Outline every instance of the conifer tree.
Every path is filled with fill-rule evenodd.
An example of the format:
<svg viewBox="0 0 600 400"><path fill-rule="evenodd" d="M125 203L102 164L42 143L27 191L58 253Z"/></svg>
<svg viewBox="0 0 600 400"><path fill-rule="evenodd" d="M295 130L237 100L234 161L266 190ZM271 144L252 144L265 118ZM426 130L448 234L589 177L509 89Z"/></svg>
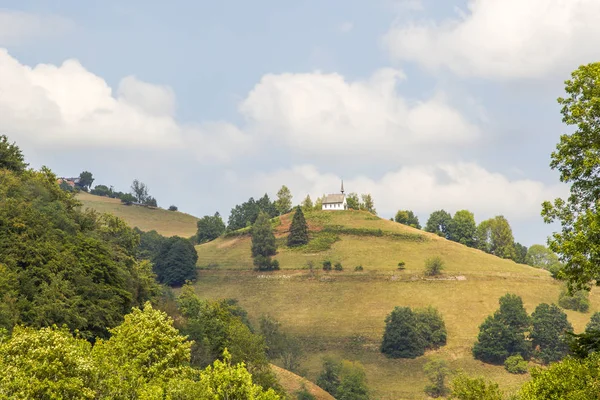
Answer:
<svg viewBox="0 0 600 400"><path fill-rule="evenodd" d="M276 244L275 239L269 219L268 215L261 211L251 229L252 242L251 251L255 267L259 270L268 270L279 269L277 261L272 261L270 258L276 254Z"/></svg>
<svg viewBox="0 0 600 400"><path fill-rule="evenodd" d="M308 232L308 226L305 219L302 209L298 206L295 211L291 225L287 243L289 247L295 247L303 245L308 243L309 239Z"/></svg>

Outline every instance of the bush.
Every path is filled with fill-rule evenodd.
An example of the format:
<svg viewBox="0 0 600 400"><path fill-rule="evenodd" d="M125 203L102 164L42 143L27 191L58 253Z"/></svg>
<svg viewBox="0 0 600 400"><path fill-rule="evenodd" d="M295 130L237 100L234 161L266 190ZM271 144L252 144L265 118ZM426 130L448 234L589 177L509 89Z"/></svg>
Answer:
<svg viewBox="0 0 600 400"><path fill-rule="evenodd" d="M359 271L363 271L363 266L361 265L357 266L356 266L354 270L354 271L359 272Z"/></svg>
<svg viewBox="0 0 600 400"><path fill-rule="evenodd" d="M440 275L442 270L445 268L444 261L438 256L430 258L425 261L425 275L429 276L433 276Z"/></svg>
<svg viewBox="0 0 600 400"><path fill-rule="evenodd" d="M424 365L424 371L431 383L426 386L424 390L427 395L435 398L444 396L448 393L448 389L445 384L445 380L449 372L450 372L445 361L440 359L435 359Z"/></svg>
<svg viewBox="0 0 600 400"><path fill-rule="evenodd" d="M505 369L510 373L515 374L524 374L528 372L528 363L523 358L520 354L518 355L514 355L509 357L505 360L504 365Z"/></svg>
<svg viewBox="0 0 600 400"><path fill-rule="evenodd" d="M405 268L405 263L404 261L400 261L398 264L398 270L404 270Z"/></svg>
<svg viewBox="0 0 600 400"><path fill-rule="evenodd" d="M589 292L582 290L577 291L569 295L567 289L563 289L559 295L558 303L561 308L582 312L588 312L590 304L589 299Z"/></svg>
<svg viewBox="0 0 600 400"><path fill-rule="evenodd" d="M332 265L331 261L327 260L325 260L324 262L323 260L322 266L324 271L331 271L332 267Z"/></svg>
<svg viewBox="0 0 600 400"><path fill-rule="evenodd" d="M300 389L294 393L296 397L296 400L316 400L316 397L309 392L304 383L302 383L302 385Z"/></svg>
<svg viewBox="0 0 600 400"><path fill-rule="evenodd" d="M342 271L343 269L343 267L341 263L339 262L337 262L334 267L335 270L338 271Z"/></svg>
<svg viewBox="0 0 600 400"><path fill-rule="evenodd" d="M452 384L451 398L458 400L503 400L504 397L497 383L485 381L483 378L471 378L463 374L459 374L453 379Z"/></svg>
<svg viewBox="0 0 600 400"><path fill-rule="evenodd" d="M170 205L172 206L169 206L168 210L171 211L178 211L178 207L174 205Z"/></svg>

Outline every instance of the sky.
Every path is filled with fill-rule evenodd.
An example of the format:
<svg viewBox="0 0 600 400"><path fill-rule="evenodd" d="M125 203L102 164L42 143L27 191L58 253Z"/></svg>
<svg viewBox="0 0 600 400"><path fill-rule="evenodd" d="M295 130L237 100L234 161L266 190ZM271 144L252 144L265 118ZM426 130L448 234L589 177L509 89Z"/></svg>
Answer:
<svg viewBox="0 0 600 400"><path fill-rule="evenodd" d="M49 166L58 176L76 176L83 170L92 171L96 184L110 185L127 192L134 178L146 183L161 207L175 206L198 217L219 211L226 219L234 205L266 193L273 199L281 185L288 185L297 204L305 197L338 192L342 178L347 192L372 193L379 216L390 218L398 209L411 209L425 223L429 214L437 209L473 211L478 222L502 214L510 221L516 240L526 245L542 243L558 226L544 224L540 214L542 201L566 196L568 190L548 164L561 134L570 133L562 123L557 98L564 94L564 82L578 66L600 60L600 48L592 38L600 37L599 0L409 0L249 1L60 0L0 0L0 132L17 142L32 167Z"/></svg>

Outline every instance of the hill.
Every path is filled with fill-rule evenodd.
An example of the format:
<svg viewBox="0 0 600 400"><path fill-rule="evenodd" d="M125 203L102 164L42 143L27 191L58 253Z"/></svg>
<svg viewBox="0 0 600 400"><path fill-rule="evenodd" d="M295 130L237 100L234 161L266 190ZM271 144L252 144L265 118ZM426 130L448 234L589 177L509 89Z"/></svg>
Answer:
<svg viewBox="0 0 600 400"><path fill-rule="evenodd" d="M483 319L498 308L498 299L508 291L522 296L527 311L531 313L538 304L556 302L562 286L545 271L514 263L415 229L362 212L354 211L318 212L306 213L313 241L306 247L294 250L284 247L290 216L286 215L274 222L279 244L278 259L283 270L272 273L253 272L250 254L250 238L244 230L196 247L201 269L196 287L200 295L210 298L237 298L255 323L262 313L270 314L282 323L282 327L305 343L306 358L300 367L308 372L307 378L314 381L321 367L322 356L328 354L359 361L365 365L369 385L377 399L426 399L422 389L428 383L421 367L433 356L445 358L453 371L463 370L469 374L495 380L508 392L516 390L530 376L509 374L500 366L492 366L473 359L471 349ZM386 317L395 306L425 307L429 305L438 308L444 318L448 331L448 345L416 359L390 360L378 352ZM576 331L582 331L592 313L600 308L600 295L592 291L590 313L566 312ZM437 279L425 278L423 272L425 260L432 256L441 256L446 265L443 276ZM326 259L342 263L345 271L327 273L321 270L321 262ZM406 269L400 272L396 265L401 261L406 262ZM353 271L358 264L364 268L362 272ZM314 267L312 271L307 267L312 260Z"/></svg>
<svg viewBox="0 0 600 400"><path fill-rule="evenodd" d="M194 216L176 211L170 211L159 208L151 208L122 204L120 200L107 197L92 195L81 191L76 197L82 204L84 209L87 208L93 209L101 213L109 213L121 218L127 222L132 227L137 227L143 231L148 231L155 230L160 234L164 236L173 236L190 237L196 233L197 229L196 223L198 219Z"/></svg>
<svg viewBox="0 0 600 400"><path fill-rule="evenodd" d="M310 381L289 371L272 364L272 369L276 376L279 382L290 396L293 396L295 392L301 389L303 385L315 398L317 400L335 400L331 395Z"/></svg>

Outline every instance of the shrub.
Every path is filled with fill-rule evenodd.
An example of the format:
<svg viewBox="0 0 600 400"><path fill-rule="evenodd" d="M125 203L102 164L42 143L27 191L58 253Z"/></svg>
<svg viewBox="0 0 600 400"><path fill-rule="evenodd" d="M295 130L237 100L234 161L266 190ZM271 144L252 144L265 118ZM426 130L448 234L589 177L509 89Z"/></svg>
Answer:
<svg viewBox="0 0 600 400"><path fill-rule="evenodd" d="M168 210L171 211L178 211L178 207L174 205L170 205L172 206L169 206Z"/></svg>
<svg viewBox="0 0 600 400"><path fill-rule="evenodd" d="M363 271L363 266L361 265L357 266L356 266L354 270L357 272L359 271Z"/></svg>
<svg viewBox="0 0 600 400"><path fill-rule="evenodd" d="M589 292L584 290L580 290L575 292L570 295L567 290L568 289L563 289L559 295L558 303L561 308L582 312L588 312L590 304L589 299Z"/></svg>
<svg viewBox="0 0 600 400"><path fill-rule="evenodd" d="M323 260L322 266L324 271L331 271L332 267L332 265L331 261L327 260L325 260L324 262Z"/></svg>
<svg viewBox="0 0 600 400"><path fill-rule="evenodd" d="M440 359L435 359L424 365L424 371L431 383L426 386L424 390L427 395L435 398L444 396L448 393L448 389L445 384L445 380L449 372L450 372L445 361Z"/></svg>
<svg viewBox="0 0 600 400"><path fill-rule="evenodd" d="M398 264L398 270L404 270L405 268L405 263L404 261L400 261Z"/></svg>
<svg viewBox="0 0 600 400"><path fill-rule="evenodd" d="M497 383L485 381L483 378L471 378L463 374L459 374L453 379L452 384L451 398L459 400L503 400L504 397Z"/></svg>
<svg viewBox="0 0 600 400"><path fill-rule="evenodd" d="M440 275L442 270L445 268L444 261L438 256L430 258L425 261L425 274L428 276L433 276Z"/></svg>
<svg viewBox="0 0 600 400"><path fill-rule="evenodd" d="M343 269L343 267L341 263L339 262L337 262L334 267L335 270L338 271L342 271Z"/></svg>
<svg viewBox="0 0 600 400"><path fill-rule="evenodd" d="M505 369L510 373L515 374L524 374L528 372L528 363L523 358L520 354L518 355L514 355L509 357L505 360L504 365Z"/></svg>
<svg viewBox="0 0 600 400"><path fill-rule="evenodd" d="M309 392L304 383L302 383L302 385L300 389L294 393L296 397L297 400L314 400L317 398Z"/></svg>

